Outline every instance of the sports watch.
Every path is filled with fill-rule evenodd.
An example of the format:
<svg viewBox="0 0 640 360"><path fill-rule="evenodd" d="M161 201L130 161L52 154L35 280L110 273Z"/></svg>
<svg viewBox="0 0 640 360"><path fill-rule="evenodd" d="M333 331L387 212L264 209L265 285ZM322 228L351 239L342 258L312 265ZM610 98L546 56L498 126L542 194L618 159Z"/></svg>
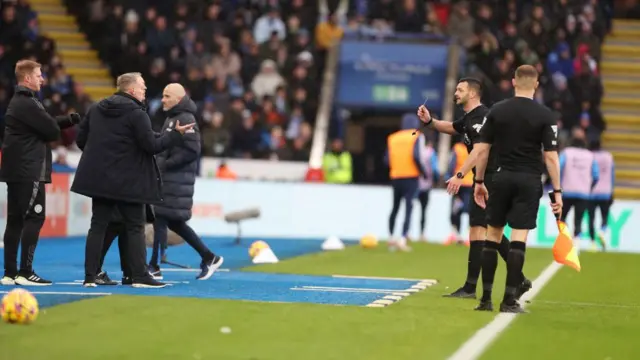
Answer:
<svg viewBox="0 0 640 360"><path fill-rule="evenodd" d="M456 175L456 176L458 179L462 179L464 176L461 172L457 172Z"/></svg>
<svg viewBox="0 0 640 360"><path fill-rule="evenodd" d="M433 119L430 115L429 118L427 122L423 124L426 126L432 125L431 124L433 121Z"/></svg>

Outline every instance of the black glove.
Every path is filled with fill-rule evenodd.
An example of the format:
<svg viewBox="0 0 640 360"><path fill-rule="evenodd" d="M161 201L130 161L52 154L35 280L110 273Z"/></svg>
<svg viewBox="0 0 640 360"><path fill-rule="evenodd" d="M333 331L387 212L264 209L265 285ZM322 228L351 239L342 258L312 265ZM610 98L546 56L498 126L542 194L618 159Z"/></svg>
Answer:
<svg viewBox="0 0 640 360"><path fill-rule="evenodd" d="M82 117L77 113L71 113L68 115L71 123L75 125L80 123L82 119Z"/></svg>

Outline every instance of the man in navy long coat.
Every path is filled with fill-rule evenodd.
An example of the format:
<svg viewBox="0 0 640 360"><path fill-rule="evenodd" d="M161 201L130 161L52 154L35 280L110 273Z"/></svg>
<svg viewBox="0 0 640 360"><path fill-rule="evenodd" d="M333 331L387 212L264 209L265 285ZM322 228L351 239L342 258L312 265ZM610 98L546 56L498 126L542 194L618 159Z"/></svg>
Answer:
<svg viewBox="0 0 640 360"><path fill-rule="evenodd" d="M160 247L167 243L167 229L170 229L184 239L201 257L201 272L197 275L197 280L205 280L210 278L213 274L223 263L223 258L211 252L196 233L187 223L192 215L194 188L201 148L200 134L197 125L185 132L183 144L164 151L156 156L163 180L162 194L164 199L163 203L155 206L156 218L154 224L154 242L153 251L149 266L149 272L158 280L163 278L158 264L158 260ZM195 124L196 105L186 94L184 88L179 84L174 83L166 86L163 92L162 101L163 109L168 115L162 129L162 133L171 132L175 123L188 124Z"/></svg>

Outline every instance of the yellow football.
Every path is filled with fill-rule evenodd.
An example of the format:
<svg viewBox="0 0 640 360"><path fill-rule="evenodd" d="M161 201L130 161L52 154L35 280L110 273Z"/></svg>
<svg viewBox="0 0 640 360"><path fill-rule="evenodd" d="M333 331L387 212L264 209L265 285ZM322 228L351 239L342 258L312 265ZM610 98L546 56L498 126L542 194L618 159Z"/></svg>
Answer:
<svg viewBox="0 0 640 360"><path fill-rule="evenodd" d="M360 244L362 248L368 249L375 248L378 244L378 240L376 236L371 234L367 234L360 239Z"/></svg>
<svg viewBox="0 0 640 360"><path fill-rule="evenodd" d="M256 240L258 241L253 242L250 247L249 250L249 254L251 258L253 258L258 255L259 252L264 249L269 248L269 246L266 242L261 240Z"/></svg>
<svg viewBox="0 0 640 360"><path fill-rule="evenodd" d="M0 315L3 321L13 324L28 324L36 320L39 312L39 307L36 299L29 291L19 288L11 291L4 296L0 305Z"/></svg>

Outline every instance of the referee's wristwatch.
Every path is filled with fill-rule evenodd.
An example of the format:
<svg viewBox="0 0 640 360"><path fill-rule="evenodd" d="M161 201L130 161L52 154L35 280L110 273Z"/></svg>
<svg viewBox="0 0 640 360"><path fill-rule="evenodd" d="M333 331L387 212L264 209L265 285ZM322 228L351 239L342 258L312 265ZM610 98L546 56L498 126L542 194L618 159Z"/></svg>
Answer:
<svg viewBox="0 0 640 360"><path fill-rule="evenodd" d="M456 174L456 178L461 179L465 176L461 173L463 172L457 172Z"/></svg>
<svg viewBox="0 0 640 360"><path fill-rule="evenodd" d="M433 123L433 119L430 115L429 118L427 122L423 124L425 125L423 126L427 126L431 125L432 121Z"/></svg>

